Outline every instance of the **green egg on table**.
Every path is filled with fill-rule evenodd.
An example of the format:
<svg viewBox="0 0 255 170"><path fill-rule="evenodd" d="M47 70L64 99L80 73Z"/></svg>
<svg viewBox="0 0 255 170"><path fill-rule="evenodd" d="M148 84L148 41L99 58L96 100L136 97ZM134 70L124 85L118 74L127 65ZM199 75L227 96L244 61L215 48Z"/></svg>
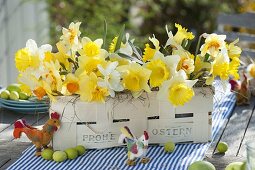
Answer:
<svg viewBox="0 0 255 170"><path fill-rule="evenodd" d="M66 160L67 158L67 156L65 152L61 151L55 151L53 154L53 160L56 162L62 162Z"/></svg>
<svg viewBox="0 0 255 170"><path fill-rule="evenodd" d="M226 170L246 170L246 163L244 162L232 162L234 163L230 163L225 169Z"/></svg>
<svg viewBox="0 0 255 170"><path fill-rule="evenodd" d="M70 159L74 159L78 157L78 151L76 149L72 148L69 148L65 150L66 155L67 153L67 158Z"/></svg>
<svg viewBox="0 0 255 170"><path fill-rule="evenodd" d="M79 156L84 154L86 152L86 148L84 146L80 145L77 146L73 149L77 150Z"/></svg>
<svg viewBox="0 0 255 170"><path fill-rule="evenodd" d="M211 162L203 161L195 161L197 162L193 162L188 168L188 170L216 170L216 169L213 164L209 163Z"/></svg>
<svg viewBox="0 0 255 170"><path fill-rule="evenodd" d="M175 143L172 142L172 141L168 141L170 142L165 143L164 148L165 152L170 153L174 151L175 147Z"/></svg>
<svg viewBox="0 0 255 170"><path fill-rule="evenodd" d="M49 149L44 149L41 154L42 158L44 158L46 160L52 160L53 159L53 155L54 151L53 150L48 148Z"/></svg>
<svg viewBox="0 0 255 170"><path fill-rule="evenodd" d="M228 144L225 142L219 142L218 146L217 144L217 149L219 153L225 153L228 149Z"/></svg>

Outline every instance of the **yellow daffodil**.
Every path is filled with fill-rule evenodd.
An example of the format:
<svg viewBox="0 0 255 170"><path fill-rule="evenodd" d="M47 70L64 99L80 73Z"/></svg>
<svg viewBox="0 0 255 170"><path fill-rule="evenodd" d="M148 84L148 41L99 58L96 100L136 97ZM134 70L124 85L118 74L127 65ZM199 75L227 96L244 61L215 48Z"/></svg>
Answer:
<svg viewBox="0 0 255 170"><path fill-rule="evenodd" d="M151 72L149 69L145 68L140 65L136 63L131 63L131 64L118 67L117 69L122 75L123 80L122 81L124 88L130 90L132 93L134 97L139 97L139 94L144 90L147 92L151 92L148 82L150 77Z"/></svg>
<svg viewBox="0 0 255 170"><path fill-rule="evenodd" d="M150 78L150 85L153 87L161 86L162 83L166 80L172 77L176 72L176 70L180 57L176 55L173 55L169 56L165 56L167 57L162 56L158 56L153 60L152 60L146 64L146 68L150 69L152 72Z"/></svg>
<svg viewBox="0 0 255 170"><path fill-rule="evenodd" d="M178 50L173 50L173 54L175 55L179 55L181 59L180 60L178 64L177 71L181 69L185 71L187 75L188 74L191 74L194 70L195 69L194 62L194 55L193 55L187 51L183 49L176 49Z"/></svg>
<svg viewBox="0 0 255 170"><path fill-rule="evenodd" d="M70 50L76 51L81 48L80 47L79 37L81 33L79 30L79 29L81 22L77 22L77 23L72 22L69 26L68 30L67 28L63 28L62 31L63 35L60 38L63 43L63 45L64 43L67 50L72 49Z"/></svg>
<svg viewBox="0 0 255 170"><path fill-rule="evenodd" d="M117 61L119 64L119 66L124 65L129 65L127 64L131 63L131 61L125 58L119 56L118 54L113 53L109 55L109 58L111 62L113 62Z"/></svg>
<svg viewBox="0 0 255 170"><path fill-rule="evenodd" d="M116 46L118 38L119 37L114 37L114 38L111 43L109 47L109 53L114 53L115 51Z"/></svg>
<svg viewBox="0 0 255 170"><path fill-rule="evenodd" d="M126 33L126 40L125 45L122 41L121 44L120 48L119 51L119 52L130 56L133 54L133 50L129 43L129 33ZM118 39L118 37L115 37L112 41L109 47L109 53L114 53L115 51L116 46ZM133 42L133 40L130 41Z"/></svg>
<svg viewBox="0 0 255 170"><path fill-rule="evenodd" d="M46 51L47 52L49 52L53 49L52 48L49 44L42 45L42 46L38 48L36 43L34 40L30 39L26 42L26 47L17 51L15 55L15 60L16 66L19 71L24 71L28 68L30 67L34 68L38 68L42 61L44 60Z"/></svg>
<svg viewBox="0 0 255 170"><path fill-rule="evenodd" d="M66 78L63 84L66 88L69 93L72 94L78 94L80 89L79 83L80 79L73 74L69 73L70 74L67 74Z"/></svg>
<svg viewBox="0 0 255 170"><path fill-rule="evenodd" d="M167 100L175 106L178 106L183 105L191 100L194 95L194 92L192 88L193 86L197 81L198 80L187 80L187 78L186 74L183 70L179 70L170 80L163 82L162 86L159 91L157 95L157 98L161 100Z"/></svg>
<svg viewBox="0 0 255 170"><path fill-rule="evenodd" d="M155 48L151 48L149 44L147 44L149 43L145 44L145 47L143 55L143 60L144 62L152 60L157 53L161 53L159 51L160 49L159 42L155 37L151 38L149 36L149 40L153 43L154 47Z"/></svg>
<svg viewBox="0 0 255 170"><path fill-rule="evenodd" d="M36 78L36 73L34 72L31 73L31 70L27 69L26 71L19 75L18 80L18 81L24 89L25 87L27 91L29 91L33 92L34 95L40 100L46 95L53 101L55 101L55 99L53 95L52 96L52 91L50 85L45 81L40 78ZM28 88L29 86L29 90Z"/></svg>
<svg viewBox="0 0 255 170"><path fill-rule="evenodd" d="M203 56L207 53L211 55L214 58L218 53L218 52L224 48L226 48L225 39L226 39L226 35L218 35L214 33L212 34L203 34L203 37L206 38L205 41L205 43L201 46L200 51L201 51L201 55Z"/></svg>
<svg viewBox="0 0 255 170"><path fill-rule="evenodd" d="M240 47L239 47L234 44L238 43L239 39L237 39L231 43L227 45L228 53L228 54L231 59L235 57L240 57L242 51Z"/></svg>
<svg viewBox="0 0 255 170"><path fill-rule="evenodd" d="M162 60L158 59L157 60L153 60L149 62L146 66L146 68L147 68L152 71L150 78L150 85L153 87L157 87L161 85L163 81L167 80L169 77L169 71L166 65Z"/></svg>
<svg viewBox="0 0 255 170"><path fill-rule="evenodd" d="M101 57L84 57L80 56L78 60L79 67L76 72L76 76L77 74L78 76L85 72L88 74L90 74L92 72L96 73L97 76L101 75L101 73L99 71L97 66L101 64L102 65L104 66L106 63L105 58Z"/></svg>
<svg viewBox="0 0 255 170"><path fill-rule="evenodd" d="M98 68L101 74L103 75L103 78L104 79L100 78L99 79L98 85L101 87L106 87L108 90L111 96L111 97L115 97L115 91L123 91L124 89L120 82L121 76L120 78L120 74L116 69L117 65L118 67L118 62L109 62L105 69L104 67L103 69L102 65L98 65Z"/></svg>
<svg viewBox="0 0 255 170"><path fill-rule="evenodd" d="M207 78L206 83L207 85L211 85L212 84L215 77L219 76L221 79L226 81L229 77L229 59L227 55L227 51L225 50L223 51L226 51L222 53L220 52L218 53L216 58L215 59L212 63L211 69L210 73L211 77Z"/></svg>
<svg viewBox="0 0 255 170"><path fill-rule="evenodd" d="M45 74L42 78L50 85L52 91L57 92L61 92L62 88L62 81L61 76L59 72L61 66L60 65L57 59L55 62L45 63Z"/></svg>
<svg viewBox="0 0 255 170"><path fill-rule="evenodd" d="M207 62L204 61L204 58L199 55L197 55L196 60L194 64L195 67L193 72L192 73L194 76L194 78L199 78L202 74L203 76L203 73L207 71L209 72L211 69L211 63ZM194 56L193 54L191 59L194 60Z"/></svg>
<svg viewBox="0 0 255 170"><path fill-rule="evenodd" d="M188 40L192 40L194 38L194 34L193 36L192 32L188 32L187 29L176 23L175 22L175 26L178 30L174 37L173 37L175 42L179 44L182 44L182 42L184 39Z"/></svg>
<svg viewBox="0 0 255 170"><path fill-rule="evenodd" d="M231 77L232 75L234 79L237 80L240 78L238 70L240 65L240 59L238 57L234 57L234 59L233 57L229 65L229 74Z"/></svg>
<svg viewBox="0 0 255 170"><path fill-rule="evenodd" d="M80 83L80 87L82 87L80 90L80 97L82 101L90 102L92 101L101 102L105 102L105 98L109 95L107 88L98 86L98 79L95 73L94 74L93 72L88 75L83 75L81 78Z"/></svg>
<svg viewBox="0 0 255 170"><path fill-rule="evenodd" d="M79 52L82 58L83 57L101 57L106 58L108 54L106 50L102 49L101 50L102 43L103 45L103 41L102 39L98 39L94 41L93 41L89 38L88 37L84 37L83 39L82 37L82 49L79 50Z"/></svg>
<svg viewBox="0 0 255 170"><path fill-rule="evenodd" d="M251 79L255 79L255 64L253 63L251 64L249 64L247 68L247 76L249 80Z"/></svg>
<svg viewBox="0 0 255 170"><path fill-rule="evenodd" d="M166 24L166 30L168 37L168 39L165 45L165 47L171 46L171 47L179 50L183 50L182 46L180 45L182 44L178 44L174 39L173 33L170 31L168 31L168 28Z"/></svg>

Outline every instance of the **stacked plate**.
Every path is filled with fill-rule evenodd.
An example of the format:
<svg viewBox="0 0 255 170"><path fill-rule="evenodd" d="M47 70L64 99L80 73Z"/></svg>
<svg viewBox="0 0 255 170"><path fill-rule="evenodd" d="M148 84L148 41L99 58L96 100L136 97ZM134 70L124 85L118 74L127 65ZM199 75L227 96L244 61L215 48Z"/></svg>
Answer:
<svg viewBox="0 0 255 170"><path fill-rule="evenodd" d="M35 98L36 97L32 97L28 99L30 100L11 100L1 99L0 97L0 107L17 112L27 114L28 114L47 113L49 109L49 101L46 99L40 101Z"/></svg>

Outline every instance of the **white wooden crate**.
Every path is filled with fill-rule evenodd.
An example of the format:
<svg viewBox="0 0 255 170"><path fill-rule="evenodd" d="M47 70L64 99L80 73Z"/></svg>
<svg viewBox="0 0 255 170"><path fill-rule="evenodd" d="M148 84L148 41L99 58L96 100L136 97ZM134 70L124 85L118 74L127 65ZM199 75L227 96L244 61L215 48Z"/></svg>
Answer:
<svg viewBox="0 0 255 170"><path fill-rule="evenodd" d="M73 147L77 145L83 145L87 148L105 148L119 146L118 141L120 133L120 128L127 125L135 135L139 137L142 135L144 130L148 131L150 139L149 138L150 143L156 143L163 144L170 140L176 142L193 142L198 143L203 142L207 142L211 140L211 115L213 108L213 90L209 87L204 88L195 88L195 95L192 100L184 106L174 108L168 101L160 101L156 99L156 91L149 94L144 93L140 98L134 99L131 95L125 94L119 95L118 98L110 98L104 103L87 103L79 100L73 96L68 96L58 97L58 101L51 104L50 112L55 111L61 114L61 127L55 134L53 138L53 145L54 149L64 150L69 147Z"/></svg>

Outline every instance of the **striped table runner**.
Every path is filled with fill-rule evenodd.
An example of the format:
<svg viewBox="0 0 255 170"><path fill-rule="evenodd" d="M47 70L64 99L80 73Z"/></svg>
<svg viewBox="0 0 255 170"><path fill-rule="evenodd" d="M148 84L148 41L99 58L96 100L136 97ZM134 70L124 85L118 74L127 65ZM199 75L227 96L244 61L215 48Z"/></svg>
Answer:
<svg viewBox="0 0 255 170"><path fill-rule="evenodd" d="M7 169L12 170L20 170L22 169L35 170L39 169L44 170L58 170L63 169L74 170L78 169L89 170L187 170L188 167L192 162L203 159L206 152L210 145L210 143L206 143L202 144L177 144L174 152L170 154L165 153L163 146L151 146L149 147L147 156L151 158L151 161L147 164L142 164L138 163L136 166L132 167L127 166L126 163L127 158L126 153L126 148L117 147L115 148L99 150L90 150L84 155L74 160L68 160L64 162L60 163L56 163L52 161L46 161L39 157L34 156L35 151L35 147L33 146L24 151L22 156L13 164ZM219 131L224 121L230 116L235 104L235 97L232 93L228 92L224 92L217 82L216 90L216 94L214 98L214 110L212 116L213 121L212 126L213 140Z"/></svg>

